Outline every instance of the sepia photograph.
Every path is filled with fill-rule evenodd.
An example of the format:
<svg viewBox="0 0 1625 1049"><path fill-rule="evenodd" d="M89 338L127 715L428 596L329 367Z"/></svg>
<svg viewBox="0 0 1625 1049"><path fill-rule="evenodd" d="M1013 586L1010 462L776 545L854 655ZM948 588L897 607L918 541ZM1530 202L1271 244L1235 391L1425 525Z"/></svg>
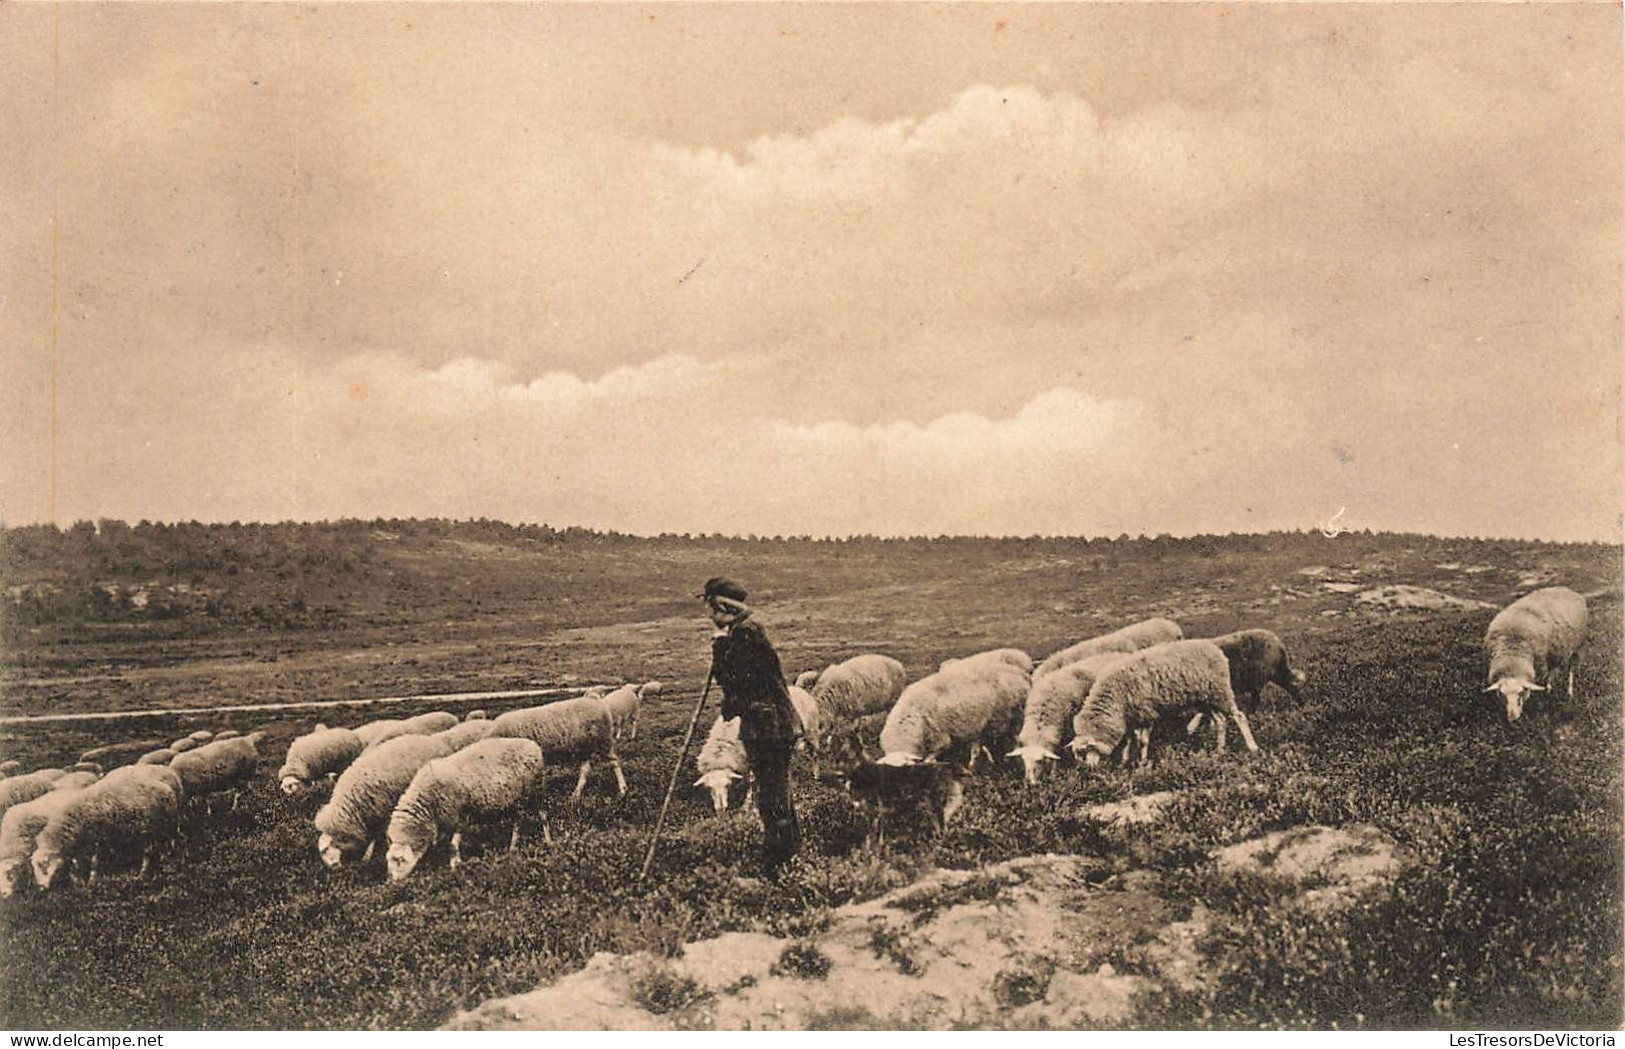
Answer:
<svg viewBox="0 0 1625 1049"><path fill-rule="evenodd" d="M0 1028L13 1032L484 1031L1427 1031L1612 1032L1625 1025L1625 428L1625 37L1620 3L86 2L0 3Z"/></svg>

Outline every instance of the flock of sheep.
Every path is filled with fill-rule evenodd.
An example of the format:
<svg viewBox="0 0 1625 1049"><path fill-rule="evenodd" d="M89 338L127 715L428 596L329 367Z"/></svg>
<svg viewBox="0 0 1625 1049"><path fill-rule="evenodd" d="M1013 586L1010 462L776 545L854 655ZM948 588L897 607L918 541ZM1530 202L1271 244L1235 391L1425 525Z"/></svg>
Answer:
<svg viewBox="0 0 1625 1049"><path fill-rule="evenodd" d="M1157 617L1071 645L1036 663L1020 649L999 649L946 661L934 672L909 684L903 664L888 656L868 653L799 677L790 690L814 766L835 743L862 748L862 720L884 715L875 759L860 762L871 771L949 761L973 769L978 755L1020 757L1029 784L1067 751L1087 767L1115 755L1125 762L1150 761L1152 734L1159 724L1179 724L1187 736L1211 720L1221 752L1232 720L1249 750L1257 749L1241 696L1254 707L1272 682L1297 700L1306 675L1291 667L1284 644L1273 632L1256 628L1209 639L1185 639L1177 623ZM382 846L390 879L406 878L437 843L449 844L451 866L460 864L462 833L476 823L511 822L509 849L517 843L526 814L537 813L545 840L552 842L543 796L548 764L579 764L572 801L580 797L594 761L610 763L620 795L627 791L619 747L636 738L640 707L660 683L594 689L576 698L489 716L438 712L345 728L320 725L291 743L276 778L284 794L300 796L331 784L331 794L314 815L318 854L328 867L369 860ZM139 851L145 874L158 848L179 832L182 809L230 792L233 803L258 766L263 733L197 732L166 745L151 739L96 748L71 767L23 773L14 761L0 767L0 895L11 896L30 882L49 890L75 870L92 879L103 856L116 850ZM1586 599L1568 588L1551 587L1526 595L1495 616L1485 636L1489 691L1502 696L1508 722L1518 720L1530 695L1564 682L1573 696L1573 666L1586 632ZM718 717L698 751L694 785L708 790L717 813L728 809L730 787L750 779L737 723Z"/></svg>

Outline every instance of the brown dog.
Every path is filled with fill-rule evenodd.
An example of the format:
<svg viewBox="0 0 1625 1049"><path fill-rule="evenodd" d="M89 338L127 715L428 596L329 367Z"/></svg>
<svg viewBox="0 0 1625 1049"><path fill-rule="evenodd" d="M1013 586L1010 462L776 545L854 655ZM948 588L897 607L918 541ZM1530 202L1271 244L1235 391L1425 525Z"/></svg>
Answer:
<svg viewBox="0 0 1625 1049"><path fill-rule="evenodd" d="M883 821L888 813L911 810L924 810L937 834L942 833L964 800L960 769L949 763L927 762L898 766L881 765L864 759L843 777L854 804L867 813L870 823L869 840L876 842L883 841Z"/></svg>

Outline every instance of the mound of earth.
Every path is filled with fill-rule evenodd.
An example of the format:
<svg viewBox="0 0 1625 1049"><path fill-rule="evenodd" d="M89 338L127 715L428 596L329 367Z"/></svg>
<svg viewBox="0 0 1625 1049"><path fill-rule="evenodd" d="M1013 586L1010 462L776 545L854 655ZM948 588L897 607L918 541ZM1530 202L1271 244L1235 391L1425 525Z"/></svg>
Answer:
<svg viewBox="0 0 1625 1049"><path fill-rule="evenodd" d="M1488 609L1496 606L1480 601L1455 597L1435 590L1403 584L1393 584L1362 591L1354 596L1356 603L1391 612L1409 611L1471 610Z"/></svg>
<svg viewBox="0 0 1625 1049"><path fill-rule="evenodd" d="M1183 918L1157 891L1157 875L1147 871L1113 872L1097 858L1043 854L973 872L940 870L881 898L836 909L827 930L803 941L756 933L732 933L687 945L679 958L599 953L584 969L526 994L492 1000L453 1018L446 1027L467 1030L736 1030L1017 1028L1122 1026L1134 1024L1137 995L1198 990L1214 970L1196 948L1212 919L1200 906ZM1299 885L1305 906L1344 907L1385 886L1406 861L1390 841L1370 827L1304 827L1231 846L1214 855L1221 870L1255 871ZM1119 972L1107 959L1126 949L1133 953L1135 972ZM1155 819L1158 805L1134 806L1129 820Z"/></svg>

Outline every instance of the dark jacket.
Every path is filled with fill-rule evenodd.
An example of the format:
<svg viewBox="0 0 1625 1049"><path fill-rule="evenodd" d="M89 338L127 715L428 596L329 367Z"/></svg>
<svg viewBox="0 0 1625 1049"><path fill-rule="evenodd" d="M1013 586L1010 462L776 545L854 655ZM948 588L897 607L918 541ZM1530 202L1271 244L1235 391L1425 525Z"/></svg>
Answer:
<svg viewBox="0 0 1625 1049"><path fill-rule="evenodd" d="M799 721L790 698L779 659L762 626L749 618L732 625L727 632L713 638L713 677L722 691L721 714L726 719L741 717L741 739L767 741L791 741L799 734Z"/></svg>

